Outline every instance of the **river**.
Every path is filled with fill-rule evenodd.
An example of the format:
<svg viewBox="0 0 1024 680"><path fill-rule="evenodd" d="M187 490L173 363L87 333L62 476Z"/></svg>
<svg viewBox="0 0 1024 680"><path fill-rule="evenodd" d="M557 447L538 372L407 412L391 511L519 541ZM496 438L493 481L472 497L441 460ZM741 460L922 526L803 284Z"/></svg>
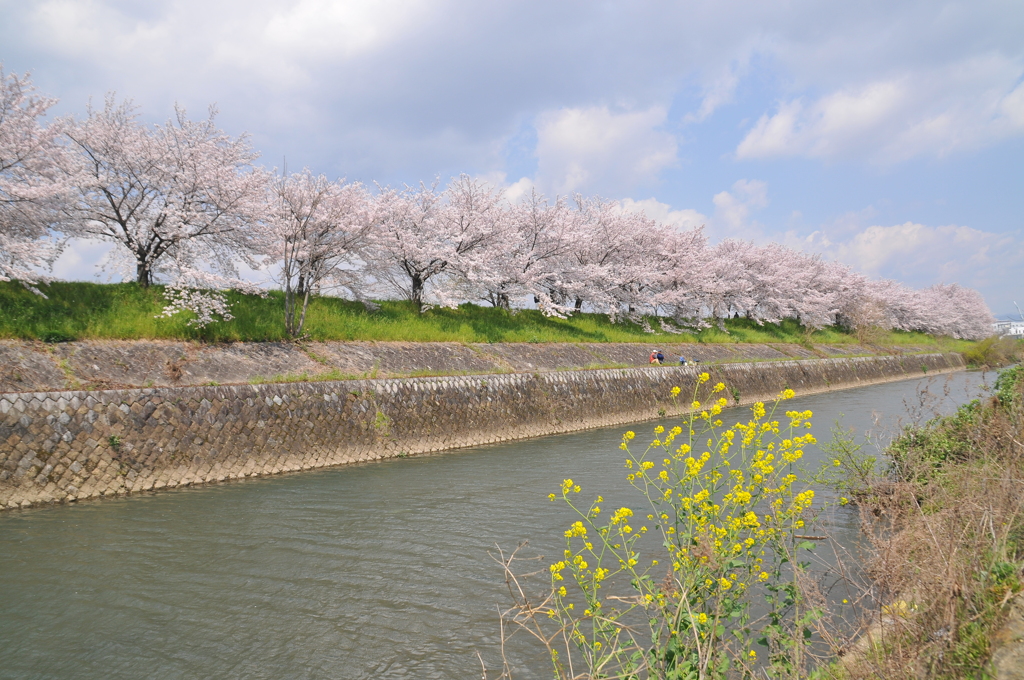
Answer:
<svg viewBox="0 0 1024 680"><path fill-rule="evenodd" d="M564 505L546 500L564 478L573 477L590 497L603 493L610 503L627 499L619 440L623 431L634 428L642 441L656 423L649 422L444 453L107 500L0 513L0 678L418 678L480 678L479 651L493 670L499 647L497 606L505 604L502 570L487 554L496 544L508 549L527 538L532 550L551 555L561 551L561 532L575 519ZM815 434L823 442L837 417L861 437L885 442L897 426L936 409L947 412L978 394L983 374L962 372L794 399L786 408L814 409ZM844 507L829 515L830 529L840 543L857 545L856 511ZM515 677L545 677L546 669L515 649L526 668ZM917 395L924 387L932 397L923 412ZM730 410L725 416L742 419L742 410ZM820 453L807 451L810 466Z"/></svg>

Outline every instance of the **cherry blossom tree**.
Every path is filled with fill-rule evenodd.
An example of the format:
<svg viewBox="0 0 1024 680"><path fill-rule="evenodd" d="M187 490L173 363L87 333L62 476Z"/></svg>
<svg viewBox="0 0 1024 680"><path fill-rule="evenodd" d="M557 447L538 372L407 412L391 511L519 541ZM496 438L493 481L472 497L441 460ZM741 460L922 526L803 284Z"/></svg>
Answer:
<svg viewBox="0 0 1024 680"><path fill-rule="evenodd" d="M461 300L457 297L457 286L444 285L466 272L466 258L489 243L495 234L495 221L501 219L501 192L490 187L482 181L463 175L453 180L445 192L437 192L436 184L429 187L422 183L418 190L408 187L402 191L384 188L378 198L377 224L371 245L367 250L376 277L387 283L422 310L428 293L433 293L433 300L445 306L457 306Z"/></svg>
<svg viewBox="0 0 1024 680"><path fill-rule="evenodd" d="M708 273L704 263L708 255L707 238L702 227L685 231L663 226L657 260L659 266L654 284L655 291L652 297L656 312L663 310L678 324L693 330L704 326L701 292L708 287ZM662 322L663 330L675 330Z"/></svg>
<svg viewBox="0 0 1024 680"><path fill-rule="evenodd" d="M245 135L234 140L216 127L213 107L205 121L189 121L184 109L176 107L174 118L163 125L144 126L131 100L119 103L109 94L101 111L90 108L84 121L62 120L66 152L60 155L61 170L72 191L63 209L62 228L69 235L115 242L112 267L146 288L159 277L199 288L238 284L236 264L250 255L241 227L256 219L265 178L250 165L257 157Z"/></svg>
<svg viewBox="0 0 1024 680"><path fill-rule="evenodd" d="M937 284L922 290L912 292L908 297L909 322L904 330L914 330L961 339L980 339L992 334L993 317L978 292L955 284Z"/></svg>
<svg viewBox="0 0 1024 680"><path fill-rule="evenodd" d="M702 300L702 308L708 318L716 320L720 328L724 329L723 320L740 313L745 314L756 307L755 292L757 282L749 265L755 258L756 246L750 242L734 239L726 239L709 250L706 261L706 284L701 294Z"/></svg>
<svg viewBox="0 0 1024 680"><path fill-rule="evenodd" d="M876 326L882 329L910 330L916 326L921 325L922 320L916 308L916 291L898 282L886 279L864 281L859 295L851 299L842 313L841 321L848 327L855 330L864 326Z"/></svg>
<svg viewBox="0 0 1024 680"><path fill-rule="evenodd" d="M841 278L837 274L837 304L838 310L835 316L835 324L845 330L855 332L861 343L874 343L882 331L891 330L894 326L894 321L890 313L881 284L895 283L890 281L873 281L861 274L853 271L847 266L837 262L827 263L841 272Z"/></svg>
<svg viewBox="0 0 1024 680"><path fill-rule="evenodd" d="M777 319L790 318L797 320L809 332L813 330L834 324L839 307L844 269L829 264L816 255L811 255L776 244L770 244L760 250L762 269L770 273L764 279L771 282L771 292L775 295L768 312Z"/></svg>
<svg viewBox="0 0 1024 680"><path fill-rule="evenodd" d="M729 239L712 248L708 257L709 268L704 299L708 315L718 321L720 328L723 320L735 315L742 315L759 323L776 323L788 318L797 320L808 330L833 325L839 313L848 275L848 268L777 244L759 246L747 241Z"/></svg>
<svg viewBox="0 0 1024 680"><path fill-rule="evenodd" d="M535 191L517 203L506 206L498 216L490 221L491 236L483 246L472 251L462 258L461 271L471 295L494 305L514 312L513 300L531 297L544 314L561 316L564 311L560 302L551 299L549 289L559 286L561 274L559 259L568 252L569 237L572 231L572 215L561 197L550 203Z"/></svg>
<svg viewBox="0 0 1024 680"><path fill-rule="evenodd" d="M60 252L60 244L54 242L49 231L56 199L63 188L55 177L53 163L55 130L44 127L39 121L56 100L37 95L28 75L5 74L0 64L0 281L17 279L39 293L31 284L47 278L38 274L38 269L49 266Z"/></svg>
<svg viewBox="0 0 1024 680"><path fill-rule="evenodd" d="M625 312L631 320L643 324L642 315L657 313L657 297L664 272L674 264L666 253L667 233L659 224L640 213L618 211L617 219L603 221L604 233L615 232L617 228L631 235L621 256L611 259L607 268L608 282L615 285L606 291L612 302L613 309Z"/></svg>
<svg viewBox="0 0 1024 680"><path fill-rule="evenodd" d="M653 223L641 214L624 212L617 202L575 195L574 201L575 220L560 282L549 291L553 300L571 301L574 310L582 310L585 303L594 311L608 314L612 318L634 311L638 292L647 273L642 261L656 248L657 235L653 233Z"/></svg>
<svg viewBox="0 0 1024 680"><path fill-rule="evenodd" d="M572 209L560 210L558 235L561 242L545 260L547 273L537 278L543 292L535 295L539 305L567 313L579 311L586 305L591 310L609 314L613 319L624 315L642 324L642 315L667 313L688 324L698 322L700 315L696 294L704 277L702 260L706 242L702 229L681 231L647 218L643 213L623 210L618 202L576 195Z"/></svg>
<svg viewBox="0 0 1024 680"><path fill-rule="evenodd" d="M545 313L566 315L584 308L645 323L641 315L669 316L684 326L699 327L712 318L723 328L726 318L740 314L760 324L795 319L809 332L839 322L852 329L891 328L975 338L988 334L990 313L978 293L958 286L935 286L918 292L895 282L870 281L847 266L777 244L760 245L732 238L710 248L702 230L677 231L601 198L577 195L571 210L560 198L551 204L535 194L525 201L496 210L495 194L480 190L480 184L464 176L441 196L434 188L383 193L381 199L389 226L385 260L402 276L394 280L410 299L420 302L428 281L434 281L434 295L447 300L484 299L496 306L511 308L515 299L531 295Z"/></svg>
<svg viewBox="0 0 1024 680"><path fill-rule="evenodd" d="M954 338L979 340L992 334L992 315L980 294L976 291L953 284L938 284L918 291L896 281L863 279L860 289L860 297L853 301L854 313L844 312L846 325L854 329L866 326L950 336Z"/></svg>
<svg viewBox="0 0 1024 680"><path fill-rule="evenodd" d="M259 230L260 251L268 256L264 265L279 265L278 281L285 291L285 322L288 333L293 337L301 335L311 294L328 285L344 287L356 296L360 296L359 274L364 262L360 255L374 221L373 206L367 191L361 184L328 180L324 175L314 176L308 168L299 173L281 176L270 183L266 217Z"/></svg>

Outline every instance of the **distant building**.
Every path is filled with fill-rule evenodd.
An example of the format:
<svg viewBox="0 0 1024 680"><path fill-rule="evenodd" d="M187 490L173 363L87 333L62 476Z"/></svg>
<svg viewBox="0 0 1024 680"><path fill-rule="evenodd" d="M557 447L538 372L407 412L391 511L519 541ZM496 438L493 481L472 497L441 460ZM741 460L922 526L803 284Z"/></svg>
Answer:
<svg viewBox="0 0 1024 680"><path fill-rule="evenodd" d="M1001 336L1024 337L1024 321L998 321L993 324L993 332L997 335Z"/></svg>

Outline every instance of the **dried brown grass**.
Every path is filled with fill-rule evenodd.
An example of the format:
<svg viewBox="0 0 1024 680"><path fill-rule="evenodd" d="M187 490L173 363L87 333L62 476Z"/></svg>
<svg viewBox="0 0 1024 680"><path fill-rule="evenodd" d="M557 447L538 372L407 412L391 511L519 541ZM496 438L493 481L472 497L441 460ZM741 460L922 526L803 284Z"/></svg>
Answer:
<svg viewBox="0 0 1024 680"><path fill-rule="evenodd" d="M1016 397L1003 402L997 397L962 409L957 415L931 423L927 428L907 431L890 449L894 454L894 475L887 480L878 480L860 500L864 529L870 538L874 555L867 568L874 581L873 608L867 622L868 633L837 669L847 678L983 678L991 653L991 634L1002 622L1008 601L1020 589L1021 563L1024 558L1024 443L1024 379L1011 388Z"/></svg>

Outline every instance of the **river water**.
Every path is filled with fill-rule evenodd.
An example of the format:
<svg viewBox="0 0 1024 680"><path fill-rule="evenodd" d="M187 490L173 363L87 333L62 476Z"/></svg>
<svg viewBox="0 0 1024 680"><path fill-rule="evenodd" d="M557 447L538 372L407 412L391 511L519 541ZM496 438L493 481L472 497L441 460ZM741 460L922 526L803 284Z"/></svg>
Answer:
<svg viewBox="0 0 1024 680"><path fill-rule="evenodd" d="M604 494L609 504L628 501L619 443L623 431L634 428L643 442L656 423L650 422L417 457L115 499L0 514L0 678L480 678L478 651L492 669L497 667L499 643L497 607L506 603L502 568L487 555L497 544L507 549L528 538L531 550L553 556L561 551L561 533L575 518L567 508L546 498L568 476L584 486L583 496ZM785 407L815 410L815 434L823 442L837 417L863 441L887 441L898 424L952 409L977 395L986 375L970 372L898 382L795 399ZM856 512L842 507L828 517L829 530L841 544L857 545ZM509 651L523 667L517 677L545 677L546 665L525 645ZM727 410L727 423L747 414ZM813 467L817 450L804 457Z"/></svg>

